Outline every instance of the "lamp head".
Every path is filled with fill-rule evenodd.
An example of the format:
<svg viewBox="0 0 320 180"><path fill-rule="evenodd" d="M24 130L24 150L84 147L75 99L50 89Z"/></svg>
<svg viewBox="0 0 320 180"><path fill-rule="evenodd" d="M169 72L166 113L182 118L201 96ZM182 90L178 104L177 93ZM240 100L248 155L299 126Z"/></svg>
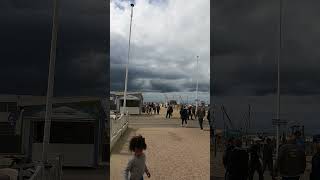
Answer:
<svg viewBox="0 0 320 180"><path fill-rule="evenodd" d="M132 6L130 7L134 7L134 4L133 3L129 4Z"/></svg>

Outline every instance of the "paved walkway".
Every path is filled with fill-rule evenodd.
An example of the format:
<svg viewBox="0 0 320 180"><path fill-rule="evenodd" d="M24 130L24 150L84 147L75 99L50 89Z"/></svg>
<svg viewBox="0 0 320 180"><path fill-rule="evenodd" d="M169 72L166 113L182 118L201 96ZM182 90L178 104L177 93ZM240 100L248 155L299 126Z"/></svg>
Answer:
<svg viewBox="0 0 320 180"><path fill-rule="evenodd" d="M111 175L111 179L119 180L123 179L123 171L129 159L132 155L128 150L128 144L131 137L140 134L146 138L147 148L146 152L147 160L147 164L151 174L150 180L208 180L210 176L210 134L208 127L204 130L199 130L197 120L190 124L189 128L181 127L179 126L181 122L179 119L166 119L161 115L155 115L151 116L131 116L129 122L130 123L128 131L115 146L111 155L111 165L110 169ZM146 175L144 179L148 179ZM149 124L144 123L149 121ZM169 125L166 123L170 122Z"/></svg>

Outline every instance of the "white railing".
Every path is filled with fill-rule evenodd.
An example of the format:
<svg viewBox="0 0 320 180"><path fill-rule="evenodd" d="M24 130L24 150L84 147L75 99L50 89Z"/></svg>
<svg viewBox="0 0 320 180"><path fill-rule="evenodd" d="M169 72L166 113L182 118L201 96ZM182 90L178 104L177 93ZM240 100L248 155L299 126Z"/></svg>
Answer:
<svg viewBox="0 0 320 180"><path fill-rule="evenodd" d="M36 168L35 172L29 180L62 180L62 175L63 159L62 155L58 155L54 160L50 161L50 163L49 164L45 166L41 163L40 162L37 166L36 164Z"/></svg>
<svg viewBox="0 0 320 180"><path fill-rule="evenodd" d="M126 130L128 126L128 120L129 122L128 114L127 112L127 115L123 114L122 114L118 117L115 115L110 115L111 126L110 129L111 129L110 134L110 148L112 149L114 145L121 136Z"/></svg>
<svg viewBox="0 0 320 180"><path fill-rule="evenodd" d="M38 165L36 168L35 172L34 173L30 179L28 180L42 180L42 178L44 174L44 170L43 165Z"/></svg>

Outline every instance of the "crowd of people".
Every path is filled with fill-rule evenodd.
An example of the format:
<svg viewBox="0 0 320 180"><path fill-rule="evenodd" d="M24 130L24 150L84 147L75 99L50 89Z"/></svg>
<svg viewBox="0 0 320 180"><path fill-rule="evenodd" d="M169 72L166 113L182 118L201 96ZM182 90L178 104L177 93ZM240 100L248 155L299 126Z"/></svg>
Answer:
<svg viewBox="0 0 320 180"><path fill-rule="evenodd" d="M161 106L158 102L157 104L152 102L148 103L147 102L144 106L144 111L145 113L150 115L153 114L157 114L159 115L161 107Z"/></svg>
<svg viewBox="0 0 320 180"><path fill-rule="evenodd" d="M198 119L201 131L202 129L203 131L203 122L206 116L206 111L205 106L203 103L202 105L198 107L197 111L196 112L196 107L191 105L183 105L180 110L180 117L182 121L181 126L187 126L187 120L191 120ZM210 114L208 111L207 116L207 118L210 123Z"/></svg>
<svg viewBox="0 0 320 180"><path fill-rule="evenodd" d="M198 120L199 122L200 129L203 130L203 122L206 117L209 122L210 122L210 114L209 110L206 114L206 109L204 104L199 105L196 111L196 106L192 105L182 105L184 104L180 105L180 110L181 126L187 126L187 121L190 120ZM155 115L159 115L161 107L162 108L166 108L166 118L172 118L174 110L176 106L171 104L167 105L151 102L147 103L145 103L143 107L143 112L150 115L154 114Z"/></svg>
<svg viewBox="0 0 320 180"><path fill-rule="evenodd" d="M280 176L283 180L299 180L301 176L305 173L306 165L306 158L305 147L303 139L301 136L301 132L297 131L291 136L284 143L280 145L279 150L278 158L274 158L275 148L273 141L269 138L267 138L262 141L256 141L248 148L242 146L242 138L230 138L227 140L223 158L223 164L226 171L225 176L225 180L253 180L254 174L257 172L259 180L263 180L265 171L267 167L273 180ZM312 168L310 176L310 180L320 180L320 136L314 137L314 143L316 147L316 152L312 159Z"/></svg>

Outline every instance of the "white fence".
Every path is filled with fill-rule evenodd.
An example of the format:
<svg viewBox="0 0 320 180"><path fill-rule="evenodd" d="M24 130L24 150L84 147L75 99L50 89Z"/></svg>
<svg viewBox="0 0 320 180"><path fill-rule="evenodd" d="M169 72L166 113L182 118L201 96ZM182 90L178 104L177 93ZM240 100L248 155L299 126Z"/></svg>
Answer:
<svg viewBox="0 0 320 180"><path fill-rule="evenodd" d="M110 118L111 123L110 130L111 128L110 135L110 149L112 149L115 144L119 139L125 132L126 131L128 126L129 117L130 116L121 114L121 116L120 117L116 117L116 115L111 115Z"/></svg>

